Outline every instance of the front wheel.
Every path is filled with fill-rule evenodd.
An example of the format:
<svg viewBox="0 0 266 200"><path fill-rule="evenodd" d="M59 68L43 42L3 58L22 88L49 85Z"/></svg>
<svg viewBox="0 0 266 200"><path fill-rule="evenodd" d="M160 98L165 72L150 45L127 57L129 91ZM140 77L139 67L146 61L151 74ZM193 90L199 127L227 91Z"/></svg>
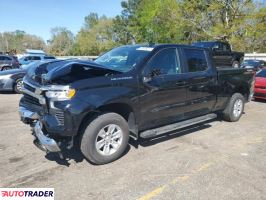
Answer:
<svg viewBox="0 0 266 200"><path fill-rule="evenodd" d="M125 150L128 144L129 136L129 131L128 124L125 119L121 116L115 113L106 113L99 116L89 123L82 136L80 145L81 151L86 158L90 161L95 164L105 164L113 161L121 157Z"/></svg>
<svg viewBox="0 0 266 200"><path fill-rule="evenodd" d="M238 93L235 93L231 98L226 108L223 112L223 116L224 120L231 122L235 122L239 120L241 117L244 110L244 102L245 100L242 94Z"/></svg>

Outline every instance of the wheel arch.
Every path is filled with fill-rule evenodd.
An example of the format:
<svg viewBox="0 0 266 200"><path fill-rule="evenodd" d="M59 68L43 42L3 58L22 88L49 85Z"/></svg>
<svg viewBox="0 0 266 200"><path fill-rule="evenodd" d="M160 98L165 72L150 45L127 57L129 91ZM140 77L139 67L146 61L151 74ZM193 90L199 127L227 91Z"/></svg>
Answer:
<svg viewBox="0 0 266 200"><path fill-rule="evenodd" d="M111 104L106 104L98 107L98 108L93 111L88 111L90 112L86 113L81 122L79 128L79 132L83 130L84 129L84 125L95 119L97 116L103 113L113 112L118 114L122 116L127 122L129 127L130 135L135 139L139 138L138 137L138 130L136 122L136 117L134 113L133 109L129 104L125 103L109 103Z"/></svg>
<svg viewBox="0 0 266 200"><path fill-rule="evenodd" d="M247 102L250 94L249 88L247 86L243 85L242 85L238 87L234 90L234 93L230 96L232 96L236 93L240 93L244 97Z"/></svg>

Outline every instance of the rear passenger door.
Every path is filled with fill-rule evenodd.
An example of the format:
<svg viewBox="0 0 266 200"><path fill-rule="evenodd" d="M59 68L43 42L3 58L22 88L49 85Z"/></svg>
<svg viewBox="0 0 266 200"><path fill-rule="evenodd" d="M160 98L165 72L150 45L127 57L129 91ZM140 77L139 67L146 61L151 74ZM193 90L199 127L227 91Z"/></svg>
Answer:
<svg viewBox="0 0 266 200"><path fill-rule="evenodd" d="M186 67L186 71L185 75L187 79L188 84L187 93L187 108L185 116L187 118L197 117L198 116L209 113L212 111L214 104L215 106L216 98L215 91L213 91L214 86L217 79L216 74L216 70L210 66L212 64L208 62L207 56L207 52L205 50L189 48L188 46L183 49L183 54L184 60Z"/></svg>

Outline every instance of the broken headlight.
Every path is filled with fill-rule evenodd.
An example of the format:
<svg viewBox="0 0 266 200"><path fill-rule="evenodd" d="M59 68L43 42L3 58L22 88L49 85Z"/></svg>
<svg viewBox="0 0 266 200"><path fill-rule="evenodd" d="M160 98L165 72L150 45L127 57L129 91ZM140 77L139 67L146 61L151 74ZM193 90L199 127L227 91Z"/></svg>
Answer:
<svg viewBox="0 0 266 200"><path fill-rule="evenodd" d="M64 90L50 90L45 93L47 97L53 100L54 101L60 101L69 100L75 96L76 92L76 90L74 89L68 89Z"/></svg>

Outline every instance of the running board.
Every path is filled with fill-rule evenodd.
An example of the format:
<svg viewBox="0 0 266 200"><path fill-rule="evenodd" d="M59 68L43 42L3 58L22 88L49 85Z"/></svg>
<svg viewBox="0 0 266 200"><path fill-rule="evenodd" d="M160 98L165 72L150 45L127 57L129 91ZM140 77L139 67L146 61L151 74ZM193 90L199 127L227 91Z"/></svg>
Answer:
<svg viewBox="0 0 266 200"><path fill-rule="evenodd" d="M198 117L187 120L172 124L157 128L145 131L141 133L140 132L140 137L143 138L148 138L157 136L168 132L186 127L203 122L213 119L217 118L217 115L213 113L212 114L208 114L203 116Z"/></svg>

